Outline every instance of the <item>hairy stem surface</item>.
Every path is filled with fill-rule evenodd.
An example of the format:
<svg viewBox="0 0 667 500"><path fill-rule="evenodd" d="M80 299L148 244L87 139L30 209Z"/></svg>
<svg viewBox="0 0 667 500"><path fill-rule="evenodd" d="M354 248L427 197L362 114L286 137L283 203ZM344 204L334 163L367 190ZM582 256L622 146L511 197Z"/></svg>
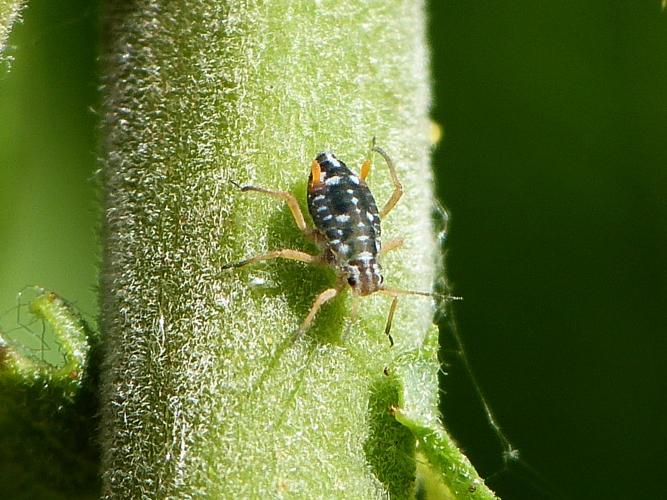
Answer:
<svg viewBox="0 0 667 500"><path fill-rule="evenodd" d="M271 250L290 248L314 251L297 230L286 205L256 193L239 193L232 181L292 192L303 201L310 162L321 150L330 150L355 170L367 155L372 136L393 157L406 194L382 226L387 239L403 237L407 244L382 260L388 285L428 291L434 281L437 253L430 220L432 202L428 131L429 88L422 3L410 1L156 1L113 2L106 15L108 37L105 58L105 246L102 301L106 354L103 389L103 453L104 495L117 497L206 495L215 498L334 497L351 498L411 497L415 490L417 433L394 418L396 408L406 404L406 420L437 428L437 361L430 299L422 297L401 297L391 333L397 344L391 349L383 332L390 300L380 294L362 299L359 318L350 318L351 298L348 293L327 303L306 335L293 339L316 294L333 284L333 273L296 262L276 261L224 272L223 265ZM392 183L385 165L377 161L368 182L380 205L391 195ZM450 486L453 493L477 491L464 482Z"/></svg>

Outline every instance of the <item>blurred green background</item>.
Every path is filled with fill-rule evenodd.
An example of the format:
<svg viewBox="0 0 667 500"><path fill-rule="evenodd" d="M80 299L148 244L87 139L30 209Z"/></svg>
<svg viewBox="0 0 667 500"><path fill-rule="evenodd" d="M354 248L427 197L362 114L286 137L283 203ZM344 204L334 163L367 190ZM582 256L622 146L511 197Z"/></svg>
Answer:
<svg viewBox="0 0 667 500"><path fill-rule="evenodd" d="M98 31L96 6L92 1L55 1L30 1L23 14L24 22L16 25L10 37L7 53L14 58L10 72L0 68L0 313L0 325L5 331L16 326L16 311L7 311L15 306L18 291L29 285L39 285L55 291L76 304L87 317L95 318L97 309L96 282L98 255L97 221L99 213L96 188L96 133L97 119L93 110L97 102L96 58Z"/></svg>
<svg viewBox="0 0 667 500"><path fill-rule="evenodd" d="M665 281L667 166L667 16L656 1L510 1L433 0L429 5L435 101L433 115L447 135L434 156L439 195L452 214L447 246L449 277L464 301L456 304L457 322L478 380L505 431L522 452L523 462L502 471L501 451L458 358L446 352L443 407L448 427L495 490L506 499L567 498L667 498L667 487L661 479L667 445ZM99 31L96 2L32 0L11 37L9 53L16 58L10 73L0 72L0 311L11 310L0 318L2 328L12 327L17 290L31 284L42 284L72 301L90 318L96 316L97 221L96 132L98 97L95 67ZM448 345L447 325L443 325L443 341Z"/></svg>
<svg viewBox="0 0 667 500"><path fill-rule="evenodd" d="M527 463L552 485L546 487L520 464L492 478L491 486L507 499L549 497L588 499L667 498L663 472L667 447L666 387L667 335L665 291L667 235L667 13L661 12L660 1L451 1L431 1L431 34L435 98L434 119L443 124L446 136L434 159L439 195L452 213L447 249L449 277L464 301L456 304L457 321L476 375L499 420ZM450 362L443 408L450 429L486 477L501 468L498 449L471 388L455 357L445 356Z"/></svg>

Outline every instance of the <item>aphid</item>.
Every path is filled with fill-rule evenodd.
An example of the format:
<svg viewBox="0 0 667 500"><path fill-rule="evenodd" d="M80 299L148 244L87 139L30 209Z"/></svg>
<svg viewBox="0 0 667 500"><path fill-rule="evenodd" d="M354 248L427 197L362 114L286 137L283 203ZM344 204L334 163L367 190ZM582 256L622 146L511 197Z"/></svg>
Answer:
<svg viewBox="0 0 667 500"><path fill-rule="evenodd" d="M363 161L359 175L354 174L345 164L329 152L323 152L312 161L307 192L307 205L315 227L308 227L296 199L291 193L271 190L255 186L234 184L243 192L254 191L284 200L287 204L299 229L322 249L321 255L312 255L298 250L288 249L276 250L235 263L224 265L223 269L245 266L257 262L281 258L300 261L308 264L331 266L336 272L337 278L335 286L325 290L318 295L299 329L299 335L308 329L321 306L349 286L356 295L364 296L379 292L393 297L386 324L385 333L393 346L393 340L390 333L399 295L412 295L433 296L433 293L398 289L385 286L379 259L384 254L403 245L403 239L395 239L381 245L381 222L393 209L403 194L403 188L397 176L394 164L385 151L376 146L373 139L372 151L379 153L387 163L394 187L393 194L379 211L375 200L365 181L371 169L371 160Z"/></svg>

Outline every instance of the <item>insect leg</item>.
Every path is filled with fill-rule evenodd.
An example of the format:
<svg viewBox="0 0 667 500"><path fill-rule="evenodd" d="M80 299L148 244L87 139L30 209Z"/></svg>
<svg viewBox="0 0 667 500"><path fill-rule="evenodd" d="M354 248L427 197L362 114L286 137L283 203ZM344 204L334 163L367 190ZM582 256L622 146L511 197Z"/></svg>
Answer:
<svg viewBox="0 0 667 500"><path fill-rule="evenodd" d="M252 191L266 194L275 198L281 199L286 202L299 229L304 232L308 237L312 236L312 230L307 227L303 214L295 197L290 192L276 191L267 189L251 185L240 185L232 180L233 184L243 192Z"/></svg>
<svg viewBox="0 0 667 500"><path fill-rule="evenodd" d="M339 292L341 288L331 288L325 290L317 296L307 316L300 327L298 331L297 335L300 335L306 331L310 326L314 318L322 305L336 296Z"/></svg>
<svg viewBox="0 0 667 500"><path fill-rule="evenodd" d="M399 295L413 295L436 298L440 298L444 300L460 300L460 297L448 296L444 296L438 293L401 289L384 287L377 291L383 294L388 295L393 297L385 329L385 333L389 338L391 345L394 345L393 339L390 333L393 319L397 305Z"/></svg>
<svg viewBox="0 0 667 500"><path fill-rule="evenodd" d="M288 249L281 250L273 251L234 263L226 264L222 267L223 270L233 268L243 267L257 262L281 258L299 261L314 265L322 263L321 256L316 256L296 250Z"/></svg>
<svg viewBox="0 0 667 500"><path fill-rule="evenodd" d="M392 325L394 315L397 307L398 301L398 296L394 295L390 308L385 329L385 334L388 338L392 347L393 347L394 343L393 337L391 336L390 332Z"/></svg>
<svg viewBox="0 0 667 500"><path fill-rule="evenodd" d="M374 144L372 150L378 153L383 157L389 168L392 181L394 185L394 190L389 200L385 204L380 213L380 218L383 219L390 213L401 197L403 193L403 188L398 178L394 163L385 151Z"/></svg>
<svg viewBox="0 0 667 500"><path fill-rule="evenodd" d="M380 255L383 255L394 250L399 248L403 246L404 241L401 237L396 239L390 240L382 245L380 252Z"/></svg>

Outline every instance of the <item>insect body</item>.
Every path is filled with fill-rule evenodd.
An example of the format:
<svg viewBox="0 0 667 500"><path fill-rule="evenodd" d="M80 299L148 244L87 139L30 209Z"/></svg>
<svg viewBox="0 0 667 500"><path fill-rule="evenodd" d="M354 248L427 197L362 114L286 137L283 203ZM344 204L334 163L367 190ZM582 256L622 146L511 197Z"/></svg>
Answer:
<svg viewBox="0 0 667 500"><path fill-rule="evenodd" d="M367 295L378 290L383 281L378 256L381 249L380 237L381 231L379 212L372 194L363 180L349 170L346 165L330 153L321 153L313 162L308 187L308 209L319 234L324 240L324 258L345 276L349 285L360 295Z"/></svg>
<svg viewBox="0 0 667 500"><path fill-rule="evenodd" d="M319 255L313 255L297 250L289 249L277 250L235 263L224 265L223 269L243 266L261 261L282 258L301 261L313 265L323 265L333 267L337 275L336 284L318 295L300 328L299 333L307 330L321 306L349 286L355 294L363 296L378 292L393 296L385 330L393 346L393 339L389 334L399 295L408 294L415 295L434 296L430 293L390 288L385 286L379 259L385 253L401 246L403 241L399 239L388 241L385 245L381 244L381 222L394 207L402 195L402 187L397 177L394 165L388 155L374 144L372 150L380 154L387 163L394 186L393 194L380 211L377 206L374 198L365 181L370 171L371 160L364 161L359 176L355 175L344 163L328 152L321 153L313 160L308 184L308 206L315 228L308 228L296 199L291 193L270 190L250 185L241 186L233 183L243 191L259 192L286 201L297 225L307 237L316 242L323 252Z"/></svg>

